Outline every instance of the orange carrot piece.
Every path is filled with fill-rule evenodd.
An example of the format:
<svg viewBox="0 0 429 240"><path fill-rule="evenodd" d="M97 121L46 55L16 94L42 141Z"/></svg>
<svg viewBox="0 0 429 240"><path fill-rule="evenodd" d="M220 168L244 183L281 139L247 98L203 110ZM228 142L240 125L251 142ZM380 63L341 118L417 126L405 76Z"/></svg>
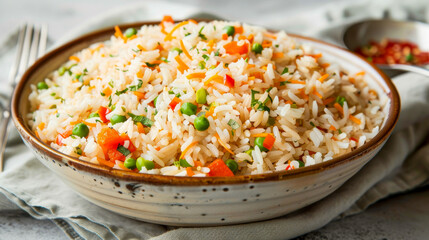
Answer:
<svg viewBox="0 0 429 240"><path fill-rule="evenodd" d="M38 126L39 129L42 130L44 129L45 125L44 121L43 123L42 121Z"/></svg>
<svg viewBox="0 0 429 240"><path fill-rule="evenodd" d="M263 147L268 148L266 149L271 150L275 142L275 139L273 135L272 134L268 134L265 138L263 142Z"/></svg>
<svg viewBox="0 0 429 240"><path fill-rule="evenodd" d="M96 127L96 123L92 123L85 121L82 122L91 127Z"/></svg>
<svg viewBox="0 0 429 240"><path fill-rule="evenodd" d="M144 127L142 123L140 122L138 122L136 123L137 127L139 133L145 133Z"/></svg>
<svg viewBox="0 0 429 240"><path fill-rule="evenodd" d="M228 39L228 35L225 33L223 34L222 35L222 40L227 40Z"/></svg>
<svg viewBox="0 0 429 240"><path fill-rule="evenodd" d="M111 88L107 87L103 90L103 94L108 97L112 94L112 92Z"/></svg>
<svg viewBox="0 0 429 240"><path fill-rule="evenodd" d="M242 34L243 32L243 27L241 26L236 27L235 25L234 29L235 27L235 34Z"/></svg>
<svg viewBox="0 0 429 240"><path fill-rule="evenodd" d="M187 167L186 170L188 176L192 177L194 174L195 176L195 174L192 169L192 167Z"/></svg>
<svg viewBox="0 0 429 240"><path fill-rule="evenodd" d="M236 54L244 54L248 53L249 49L249 45L247 42L240 46L238 46L238 42L236 41L231 41L223 46L227 54L233 55Z"/></svg>
<svg viewBox="0 0 429 240"><path fill-rule="evenodd" d="M202 167L203 166L201 162L199 161L194 161L194 166L197 167Z"/></svg>
<svg viewBox="0 0 429 240"><path fill-rule="evenodd" d="M250 136L256 138L259 137L267 137L268 135L272 135L272 133L260 133L258 134L253 134Z"/></svg>
<svg viewBox="0 0 429 240"><path fill-rule="evenodd" d="M288 81L293 84L301 84L305 85L306 84L305 81L301 81L292 79Z"/></svg>
<svg viewBox="0 0 429 240"><path fill-rule="evenodd" d="M142 78L144 75L144 73L142 69L140 69L136 74L136 75L138 78Z"/></svg>
<svg viewBox="0 0 429 240"><path fill-rule="evenodd" d="M261 44L263 48L267 48L272 46L272 42L268 40L263 40L262 44Z"/></svg>
<svg viewBox="0 0 429 240"><path fill-rule="evenodd" d="M349 118L351 120L357 124L360 125L361 124L361 120L352 115L350 115Z"/></svg>
<svg viewBox="0 0 429 240"><path fill-rule="evenodd" d="M221 140L218 134L216 132L215 136L217 139L220 145L224 147L225 149L226 150L233 155L234 155L234 152L227 147L225 143Z"/></svg>
<svg viewBox="0 0 429 240"><path fill-rule="evenodd" d="M247 37L250 43L253 43L254 37L254 35L253 34L249 34L249 36Z"/></svg>
<svg viewBox="0 0 429 240"><path fill-rule="evenodd" d="M321 53L317 53L319 54L309 54L306 56L310 56L316 59L316 61L324 55Z"/></svg>
<svg viewBox="0 0 429 240"><path fill-rule="evenodd" d="M69 60L77 61L75 62L80 62L80 59L76 56L71 56L70 55Z"/></svg>
<svg viewBox="0 0 429 240"><path fill-rule="evenodd" d="M349 82L353 83L354 85L355 81L355 78L351 77L349 77Z"/></svg>
<svg viewBox="0 0 429 240"><path fill-rule="evenodd" d="M186 70L190 68L183 62L183 61L178 54L175 58L176 62L179 64L178 68L181 73L182 73Z"/></svg>
<svg viewBox="0 0 429 240"><path fill-rule="evenodd" d="M97 162L98 161L100 165L104 165L109 167L112 168L113 168L115 164L112 162L101 158L97 158Z"/></svg>
<svg viewBox="0 0 429 240"><path fill-rule="evenodd" d="M365 75L366 72L364 71L362 71L355 74L357 76L361 76Z"/></svg>
<svg viewBox="0 0 429 240"><path fill-rule="evenodd" d="M213 177L223 177L234 176L234 174L233 173L223 161L222 159L216 159L216 160L209 164L208 167L210 169L210 173L209 171L208 176Z"/></svg>
<svg viewBox="0 0 429 240"><path fill-rule="evenodd" d="M180 45L184 54L191 60L192 60L192 57L189 53L184 45L184 44L182 40L180 40Z"/></svg>
<svg viewBox="0 0 429 240"><path fill-rule="evenodd" d="M337 130L332 124L329 128L329 130L336 131Z"/></svg>
<svg viewBox="0 0 429 240"><path fill-rule="evenodd" d="M339 103L335 103L334 106L341 114L344 114L344 112L343 108Z"/></svg>
<svg viewBox="0 0 429 240"><path fill-rule="evenodd" d="M184 21L179 23L175 26L174 26L172 30L168 33L164 39L164 41L169 41L173 39L174 37L172 35L177 29L189 23L189 21Z"/></svg>
<svg viewBox="0 0 429 240"><path fill-rule="evenodd" d="M331 97L326 99L323 101L324 106L325 105L327 105L334 101L336 99L334 97Z"/></svg>
<svg viewBox="0 0 429 240"><path fill-rule="evenodd" d="M183 158L190 149L198 143L198 141L195 141L193 142L187 146L181 154L179 158L179 159L183 159Z"/></svg>
<svg viewBox="0 0 429 240"><path fill-rule="evenodd" d="M136 96L137 96L138 100L145 99L145 93L140 92L136 91L131 92Z"/></svg>
<svg viewBox="0 0 429 240"><path fill-rule="evenodd" d="M167 22L174 23L174 22L173 18L169 15L164 15L163 20L162 18L162 22Z"/></svg>
<svg viewBox="0 0 429 240"><path fill-rule="evenodd" d="M203 72L195 72L197 73L192 73L186 76L188 78L186 79L201 78L205 78L205 73Z"/></svg>
<svg viewBox="0 0 429 240"><path fill-rule="evenodd" d="M371 89L367 92L369 93L375 95L373 96L378 96L378 94L375 90Z"/></svg>
<svg viewBox="0 0 429 240"><path fill-rule="evenodd" d="M331 65L328 63L323 63L321 64L320 64L322 68L326 69L327 68Z"/></svg>
<svg viewBox="0 0 429 240"><path fill-rule="evenodd" d="M275 59L284 57L284 53L282 52L276 52L275 54L274 52L272 58Z"/></svg>
<svg viewBox="0 0 429 240"><path fill-rule="evenodd" d="M323 81L327 79L329 76L329 74L325 74L321 76L318 80L322 83L323 83Z"/></svg>
<svg viewBox="0 0 429 240"><path fill-rule="evenodd" d="M213 81L223 84L223 77L220 76L216 74L214 75L204 82L204 85L208 85L212 84Z"/></svg>
<svg viewBox="0 0 429 240"><path fill-rule="evenodd" d="M142 45L138 44L137 47L139 50L144 51L145 51L145 49Z"/></svg>
<svg viewBox="0 0 429 240"><path fill-rule="evenodd" d="M290 100L288 100L284 103L288 104L292 104L294 103Z"/></svg>

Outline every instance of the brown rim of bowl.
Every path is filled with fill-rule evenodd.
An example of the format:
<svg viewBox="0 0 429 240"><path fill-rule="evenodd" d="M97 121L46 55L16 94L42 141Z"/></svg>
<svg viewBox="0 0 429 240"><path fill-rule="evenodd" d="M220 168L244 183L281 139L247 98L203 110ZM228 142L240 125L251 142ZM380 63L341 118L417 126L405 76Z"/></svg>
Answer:
<svg viewBox="0 0 429 240"><path fill-rule="evenodd" d="M13 120L20 133L24 139L28 139L28 143L56 160L66 163L79 170L111 178L134 182L155 184L193 186L198 186L260 182L274 181L284 179L288 179L317 173L329 169L346 162L352 161L374 150L389 137L399 117L400 105L399 95L392 81L380 70L373 64L368 62L363 58L352 52L338 46L314 39L293 34L287 35L297 38L316 42L324 44L352 54L361 59L377 71L387 85L390 91L388 95L391 100L391 104L388 118L380 132L372 139L361 147L331 160L310 166L286 171L281 171L272 173L226 177L185 177L135 173L122 170L110 169L109 167L88 162L69 156L54 149L49 146L36 137L34 133L28 128L18 111L20 96L30 76L46 61L54 57L70 47L79 43L104 35L109 36L114 33L113 27L109 27L89 33L70 41L51 51L35 62L23 75L13 94L12 105L12 114ZM142 22L120 25L121 30L131 27L139 27L143 25L156 25L160 23L158 20L151 22Z"/></svg>

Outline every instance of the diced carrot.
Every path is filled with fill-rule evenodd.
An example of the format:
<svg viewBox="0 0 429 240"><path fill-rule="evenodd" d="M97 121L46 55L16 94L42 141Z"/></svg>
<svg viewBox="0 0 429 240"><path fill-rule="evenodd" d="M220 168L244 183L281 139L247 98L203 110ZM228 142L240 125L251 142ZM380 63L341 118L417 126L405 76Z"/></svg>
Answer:
<svg viewBox="0 0 429 240"><path fill-rule="evenodd" d="M236 41L231 41L223 46L227 54L232 54L230 55L239 54L244 54L248 53L249 49L249 45L247 42L240 46L238 46L238 42Z"/></svg>
<svg viewBox="0 0 429 240"><path fill-rule="evenodd" d="M187 77L186 75L187 79L200 78L205 78L205 72L195 72L197 73L192 73L187 75Z"/></svg>
<svg viewBox="0 0 429 240"><path fill-rule="evenodd" d="M290 100L288 100L284 103L289 104L293 105L292 104L294 103Z"/></svg>
<svg viewBox="0 0 429 240"><path fill-rule="evenodd" d="M272 134L268 134L265 138L263 142L263 147L268 148L266 149L271 150L275 142L275 139L273 135Z"/></svg>
<svg viewBox="0 0 429 240"><path fill-rule="evenodd" d="M184 54L191 60L193 60L191 55L189 53L184 45L183 41L181 39L180 41L180 45Z"/></svg>
<svg viewBox="0 0 429 240"><path fill-rule="evenodd" d="M327 68L331 65L328 63L323 63L321 64L320 64L322 68L326 69Z"/></svg>
<svg viewBox="0 0 429 240"><path fill-rule="evenodd" d="M195 141L193 142L187 146L181 154L179 158L179 159L183 159L183 158L190 149L198 143L198 141Z"/></svg>
<svg viewBox="0 0 429 240"><path fill-rule="evenodd" d="M103 122L104 123L106 123L110 120L106 119L106 115L111 111L107 108L102 106L100 106L98 110L98 111L100 118Z"/></svg>
<svg viewBox="0 0 429 240"><path fill-rule="evenodd" d="M378 94L375 90L371 89L367 92L369 93L375 95L373 96L378 96Z"/></svg>
<svg viewBox="0 0 429 240"><path fill-rule="evenodd" d="M351 77L349 77L349 82L353 83L354 85L355 81L355 78Z"/></svg>
<svg viewBox="0 0 429 240"><path fill-rule="evenodd" d="M263 35L268 38L277 39L277 36L272 33L268 32L264 32Z"/></svg>
<svg viewBox="0 0 429 240"><path fill-rule="evenodd" d="M110 96L112 92L111 88L107 87L103 90L103 92L104 96L109 97Z"/></svg>
<svg viewBox="0 0 429 240"><path fill-rule="evenodd" d="M137 127L139 133L145 133L144 127L143 126L141 122L138 122L136 123Z"/></svg>
<svg viewBox="0 0 429 240"><path fill-rule="evenodd" d="M195 176L195 174L192 169L192 167L187 167L186 170L188 176L192 177L194 174Z"/></svg>
<svg viewBox="0 0 429 240"><path fill-rule="evenodd" d="M253 34L249 34L249 36L247 37L250 43L253 43L254 37L254 35Z"/></svg>
<svg viewBox="0 0 429 240"><path fill-rule="evenodd" d="M314 95L315 95L321 99L324 97L318 92L314 86L313 87L313 91L312 91Z"/></svg>
<svg viewBox="0 0 429 240"><path fill-rule="evenodd" d="M274 52L272 57L273 59L282 58L284 57L284 53L282 52L276 52L275 54Z"/></svg>
<svg viewBox="0 0 429 240"><path fill-rule="evenodd" d="M78 62L80 62L80 59L76 56L70 56L69 59L70 60Z"/></svg>
<svg viewBox="0 0 429 240"><path fill-rule="evenodd" d="M215 136L217 139L220 145L224 147L225 149L226 150L233 155L234 155L234 152L229 149L226 145L220 138L218 134L216 132Z"/></svg>
<svg viewBox="0 0 429 240"><path fill-rule="evenodd" d="M164 15L163 20L162 18L162 22L167 22L174 23L174 22L173 18L169 15Z"/></svg>
<svg viewBox="0 0 429 240"><path fill-rule="evenodd" d="M264 74L261 72L252 72L254 73L250 73L249 76L264 80Z"/></svg>
<svg viewBox="0 0 429 240"><path fill-rule="evenodd" d="M116 130L106 127L104 129L103 127L97 137L97 142L102 149L105 154L108 154L109 149L110 150L116 150L119 145L123 145L124 144L124 140L119 134ZM114 154L116 153L112 152L112 156L116 155Z"/></svg>
<svg viewBox="0 0 429 240"><path fill-rule="evenodd" d="M202 167L203 166L201 162L199 161L194 161L194 166L197 167Z"/></svg>
<svg viewBox="0 0 429 240"><path fill-rule="evenodd" d="M129 36L128 40L132 40L138 37L136 36L138 35L134 35L130 37Z"/></svg>
<svg viewBox="0 0 429 240"><path fill-rule="evenodd" d="M176 97L174 97L172 101L171 101L169 105L172 110L174 110L177 104L181 102L182 100L180 98Z"/></svg>
<svg viewBox="0 0 429 240"><path fill-rule="evenodd" d="M108 159L111 160L125 161L126 155L125 157L122 153L115 149L108 149L107 152Z"/></svg>
<svg viewBox="0 0 429 240"><path fill-rule="evenodd" d="M111 168L113 168L115 164L115 163L112 162L101 158L97 158L97 160L99 163L99 164L107 166Z"/></svg>
<svg viewBox="0 0 429 240"><path fill-rule="evenodd" d="M332 124L329 128L329 130L336 131L336 129Z"/></svg>
<svg viewBox="0 0 429 240"><path fill-rule="evenodd" d="M309 54L306 56L310 56L316 59L316 61L324 55L321 53L317 53L319 54Z"/></svg>
<svg viewBox="0 0 429 240"><path fill-rule="evenodd" d="M120 26L116 26L114 27L115 31L115 37L120 38L126 43L127 42L127 38L123 35L119 27Z"/></svg>
<svg viewBox="0 0 429 240"><path fill-rule="evenodd" d="M142 78L144 75L143 69L140 69L136 74L136 75L138 78Z"/></svg>
<svg viewBox="0 0 429 240"><path fill-rule="evenodd" d="M123 141L126 142L124 141L129 141L129 145L127 149L131 152L133 152L137 149L136 148L127 134L124 133L120 135Z"/></svg>
<svg viewBox="0 0 429 240"><path fill-rule="evenodd" d="M81 120L77 119L79 120L73 121L70 122L71 125L75 125L81 122Z"/></svg>
<svg viewBox="0 0 429 240"><path fill-rule="evenodd" d="M338 103L334 103L334 107L342 114L344 114L344 111L342 106Z"/></svg>
<svg viewBox="0 0 429 240"><path fill-rule="evenodd" d="M355 74L357 76L361 76L365 75L366 72L364 71L362 71Z"/></svg>
<svg viewBox="0 0 429 240"><path fill-rule="evenodd" d="M245 40L248 38L246 36L242 35L241 34L238 38L238 40Z"/></svg>
<svg viewBox="0 0 429 240"><path fill-rule="evenodd" d="M189 23L188 21L184 21L179 23L175 26L174 26L172 30L168 33L164 39L164 41L169 41L173 39L174 37L172 35L177 29Z"/></svg>
<svg viewBox="0 0 429 240"><path fill-rule="evenodd" d="M225 33L223 34L222 35L222 40L227 40L228 39L228 35Z"/></svg>
<svg viewBox="0 0 429 240"><path fill-rule="evenodd" d="M329 76L329 74L325 74L321 76L318 80L323 83L323 81L327 79Z"/></svg>
<svg viewBox="0 0 429 240"><path fill-rule="evenodd" d="M209 171L208 176L213 177L223 177L234 176L234 174L233 173L223 161L222 159L216 159L216 160L209 164L208 167L210 169L210 173Z"/></svg>
<svg viewBox="0 0 429 240"><path fill-rule="evenodd" d="M305 85L306 84L305 81L303 81L291 79L292 80L288 80L290 83L295 84L301 84Z"/></svg>
<svg viewBox="0 0 429 240"><path fill-rule="evenodd" d="M259 133L257 134L253 134L250 136L256 138L259 137L267 137L268 135L272 135L272 133Z"/></svg>
<svg viewBox="0 0 429 240"><path fill-rule="evenodd" d="M178 54L175 58L176 62L179 64L178 68L181 73L182 73L186 70L190 68L183 62L183 61Z"/></svg>
<svg viewBox="0 0 429 240"><path fill-rule="evenodd" d="M305 89L303 87L300 91L301 98L305 99L303 100L308 100L309 98L309 96L305 93Z"/></svg>
<svg viewBox="0 0 429 240"><path fill-rule="evenodd" d="M213 81L216 82L223 84L223 80L224 78L216 74L215 74L204 82L204 85L208 85L212 84Z"/></svg>
<svg viewBox="0 0 429 240"><path fill-rule="evenodd" d="M336 99L334 97L331 97L326 99L323 101L324 106L325 105L327 105L334 101Z"/></svg>
<svg viewBox="0 0 429 240"><path fill-rule="evenodd" d="M189 19L188 21L194 24L198 24L196 20L192 19Z"/></svg>
<svg viewBox="0 0 429 240"><path fill-rule="evenodd" d="M42 121L38 126L39 129L42 130L44 129L45 125L44 121L43 123Z"/></svg>
<svg viewBox="0 0 429 240"><path fill-rule="evenodd" d="M145 93L140 92L136 91L131 92L136 96L137 96L138 100L145 99Z"/></svg>
<svg viewBox="0 0 429 240"><path fill-rule="evenodd" d="M142 51L145 51L145 49L142 45L138 44L137 47L139 49Z"/></svg>
<svg viewBox="0 0 429 240"><path fill-rule="evenodd" d="M267 48L272 46L272 42L268 40L263 40L262 44L261 44L263 48Z"/></svg>
<svg viewBox="0 0 429 240"><path fill-rule="evenodd" d="M358 142L358 140L356 138L352 137L349 139L356 142Z"/></svg>
<svg viewBox="0 0 429 240"><path fill-rule="evenodd" d="M235 28L235 34L242 34L243 32L243 27L241 26L236 27L238 26L233 27Z"/></svg>
<svg viewBox="0 0 429 240"><path fill-rule="evenodd" d="M214 104L210 106L209 110L205 113L205 117L213 116L214 110L216 106L214 105L216 104Z"/></svg>
<svg viewBox="0 0 429 240"><path fill-rule="evenodd" d="M357 124L360 125L361 124L361 120L352 115L350 115L349 118L351 120Z"/></svg>

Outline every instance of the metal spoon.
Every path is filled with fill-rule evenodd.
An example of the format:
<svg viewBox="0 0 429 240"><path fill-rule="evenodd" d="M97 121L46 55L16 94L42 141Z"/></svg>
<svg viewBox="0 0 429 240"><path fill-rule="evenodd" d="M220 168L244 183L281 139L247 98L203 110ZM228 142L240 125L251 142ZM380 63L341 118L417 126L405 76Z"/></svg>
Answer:
<svg viewBox="0 0 429 240"><path fill-rule="evenodd" d="M381 42L384 39L392 39L409 41L417 44L422 51L429 51L429 24L419 22L407 21L399 21L384 19L382 20L367 20L353 24L346 29L343 35L343 42L348 49L353 51L367 44L371 41ZM429 76L429 65L424 65L416 66L418 65L395 64L377 64L377 66L389 75L395 75L395 71L391 71L393 70L408 71L418 73L424 75Z"/></svg>

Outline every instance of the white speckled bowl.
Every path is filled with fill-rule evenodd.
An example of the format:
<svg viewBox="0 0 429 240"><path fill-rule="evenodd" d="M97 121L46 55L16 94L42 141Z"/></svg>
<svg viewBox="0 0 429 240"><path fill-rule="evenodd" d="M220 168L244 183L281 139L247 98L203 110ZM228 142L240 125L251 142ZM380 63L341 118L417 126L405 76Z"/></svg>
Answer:
<svg viewBox="0 0 429 240"><path fill-rule="evenodd" d="M382 96L386 96L390 101L385 110L388 115L378 135L363 146L343 156L315 165L288 171L248 176L196 178L142 174L113 169L103 166L89 163L63 154L43 143L30 129L25 118L29 108L28 96L31 91L30 85L40 81L67 60L69 56L93 43L108 39L114 33L113 27L88 34L70 42L48 53L34 64L25 74L14 92L12 106L13 121L27 146L32 150L40 161L83 197L104 208L123 215L150 222L170 225L189 226L219 225L257 221L277 217L304 207L321 199L334 191L361 168L378 152L390 135L398 119L400 104L398 93L391 81L375 67L351 52L329 44L302 36L292 35L297 41L311 45L318 52L322 52L324 57L339 64L344 69L352 73L366 71L365 80ZM120 28L136 27L146 24L158 24L157 21L124 25Z"/></svg>

